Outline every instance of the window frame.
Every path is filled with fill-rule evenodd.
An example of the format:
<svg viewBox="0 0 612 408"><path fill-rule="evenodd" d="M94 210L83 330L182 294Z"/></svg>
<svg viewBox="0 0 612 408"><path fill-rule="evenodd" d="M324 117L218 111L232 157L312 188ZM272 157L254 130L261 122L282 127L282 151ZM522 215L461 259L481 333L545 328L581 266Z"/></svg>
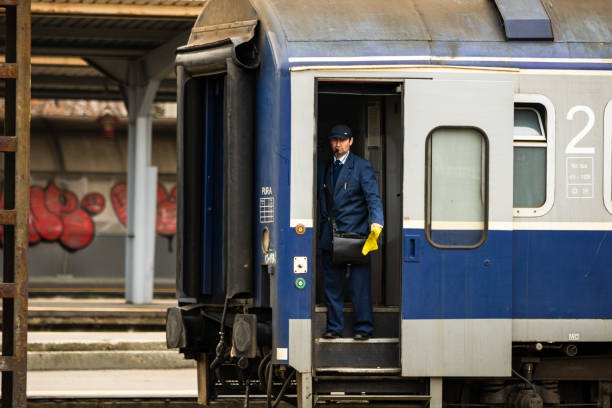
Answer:
<svg viewBox="0 0 612 408"><path fill-rule="evenodd" d="M514 167L514 147L534 147L546 149L546 186L545 199L542 205L538 207L513 207L513 217L538 217L546 214L553 208L555 192L555 110L551 100L543 95L537 94L523 94L514 94L514 109L531 109L536 111L541 128L544 132L544 137L530 136L518 136L513 134L513 149L512 151ZM516 107L516 104L534 104L541 105L544 109L546 113L546 123L543 122L540 113L537 109L529 107Z"/></svg>
<svg viewBox="0 0 612 408"><path fill-rule="evenodd" d="M604 143L603 150L604 154L603 179L603 197L604 205L608 212L612 214L612 138L612 99L610 99L604 109L604 123L603 130L604 134L603 143Z"/></svg>
<svg viewBox="0 0 612 408"><path fill-rule="evenodd" d="M425 189L425 217L424 234L429 244L438 249L454 249L459 250L472 249L476 249L480 247L487 241L489 230L489 171L490 145L488 135L480 128L475 126L453 125L441 125L432 129L427 136L425 142L425 181L424 185ZM432 222L431 218L432 192L430 181L431 181L431 142L433 134L440 129L467 129L477 131L482 137L484 142L485 148L484 156L481 162L481 166L483 166L484 205L483 224L483 233L481 239L476 244L470 245L442 245L437 243L432 239L431 232L431 226Z"/></svg>

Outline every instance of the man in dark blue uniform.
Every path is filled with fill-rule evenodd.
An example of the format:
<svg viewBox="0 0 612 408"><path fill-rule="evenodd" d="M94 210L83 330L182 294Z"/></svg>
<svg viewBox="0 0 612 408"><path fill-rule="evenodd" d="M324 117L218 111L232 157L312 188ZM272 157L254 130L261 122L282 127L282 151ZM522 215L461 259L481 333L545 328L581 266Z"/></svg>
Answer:
<svg viewBox="0 0 612 408"><path fill-rule="evenodd" d="M330 257L332 230L327 201L331 199L329 207L334 214L338 231L358 233L366 236L375 228L383 228L383 215L382 204L375 175L370 162L351 153L350 148L353 143L353 138L350 128L345 125L336 125L332 129L329 137L333 154L333 160L320 164L318 172L318 188L319 210L321 216L319 246L322 251L323 283L327 308L327 328L322 337L329 339L337 338L342 336L344 321L342 310L344 303L342 280L347 271L347 265L334 265ZM370 263L358 265L351 265L348 275L348 289L350 298L354 308L355 316L353 331L355 340L366 340L371 337L373 330L370 273Z"/></svg>

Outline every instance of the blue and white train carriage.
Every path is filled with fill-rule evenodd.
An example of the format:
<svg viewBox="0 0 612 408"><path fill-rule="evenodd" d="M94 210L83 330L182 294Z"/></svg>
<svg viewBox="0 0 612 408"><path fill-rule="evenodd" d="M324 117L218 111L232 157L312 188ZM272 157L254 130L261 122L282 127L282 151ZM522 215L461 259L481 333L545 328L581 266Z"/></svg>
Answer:
<svg viewBox="0 0 612 408"><path fill-rule="evenodd" d="M533 407L566 404L588 404L609 407L612 379L612 4L607 0L390 0L375 2L368 0L210 0L197 20L188 43L177 52L179 165L178 306L168 312L168 345L198 360L201 402L239 392L266 395L271 405L296 394L299 407L328 402L392 401L419 406L483 406ZM325 310L318 273L316 164L331 157L326 136L332 124L347 123L355 134L354 152L373 163L384 201L385 225L380 250L371 256L375 330L372 340L356 343L347 328L342 339L319 339L325 327ZM351 306L344 311L350 323Z"/></svg>

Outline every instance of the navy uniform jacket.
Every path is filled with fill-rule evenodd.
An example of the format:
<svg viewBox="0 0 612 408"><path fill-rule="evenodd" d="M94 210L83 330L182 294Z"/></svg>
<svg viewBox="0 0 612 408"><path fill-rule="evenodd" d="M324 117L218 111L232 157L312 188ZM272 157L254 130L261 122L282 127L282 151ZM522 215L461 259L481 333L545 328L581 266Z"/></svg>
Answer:
<svg viewBox="0 0 612 408"><path fill-rule="evenodd" d="M382 203L375 175L370 162L357 156L351 152L341 169L333 193L332 191L333 179L332 175L333 165L331 160L319 164L317 185L318 189L319 210L322 218L320 225L319 248L330 251L332 232L331 223L328 213L326 188L333 202L333 210L336 218L336 222L339 232L353 232L367 236L370 231L370 224L377 223L384 226Z"/></svg>

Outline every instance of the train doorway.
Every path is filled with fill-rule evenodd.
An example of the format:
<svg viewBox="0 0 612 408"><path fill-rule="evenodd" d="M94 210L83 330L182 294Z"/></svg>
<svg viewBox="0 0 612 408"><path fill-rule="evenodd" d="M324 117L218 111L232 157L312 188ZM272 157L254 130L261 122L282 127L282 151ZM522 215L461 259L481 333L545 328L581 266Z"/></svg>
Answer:
<svg viewBox="0 0 612 408"><path fill-rule="evenodd" d="M371 254L371 276L372 300L375 307L400 306L401 302L402 234L402 209L403 139L401 83L397 82L376 82L330 81L321 80L317 83L316 114L317 143L316 148L318 163L330 162L332 154L328 137L332 127L337 124L346 124L351 128L354 139L350 152L370 161L374 169L383 203L385 227L379 239L379 250ZM325 305L321 273L317 273L316 288L316 306ZM318 256L317 271L322 271L320 257Z"/></svg>

